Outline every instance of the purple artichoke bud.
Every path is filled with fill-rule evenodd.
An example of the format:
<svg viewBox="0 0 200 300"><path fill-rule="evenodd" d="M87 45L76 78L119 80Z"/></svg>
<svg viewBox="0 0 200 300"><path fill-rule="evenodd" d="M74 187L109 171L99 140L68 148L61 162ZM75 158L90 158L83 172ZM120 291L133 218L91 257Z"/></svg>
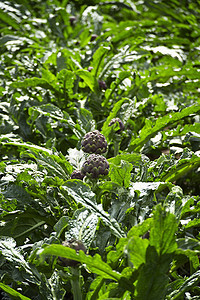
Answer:
<svg viewBox="0 0 200 300"><path fill-rule="evenodd" d="M69 19L71 26L73 26L75 24L76 18L75 16L70 16Z"/></svg>
<svg viewBox="0 0 200 300"><path fill-rule="evenodd" d="M125 128L125 127L122 121L120 120L122 119L117 118L113 118L110 122L108 126L112 126L113 124L117 124L118 122L120 129L115 132L117 133L121 133Z"/></svg>
<svg viewBox="0 0 200 300"><path fill-rule="evenodd" d="M78 179L83 180L84 176L81 171L82 170L74 170L71 175L71 179Z"/></svg>
<svg viewBox="0 0 200 300"><path fill-rule="evenodd" d="M72 249L75 249L77 253L81 250L86 253L86 249L82 242L78 240L73 239L71 240L63 241L62 245L68 247ZM72 267L76 267L79 263L78 261L73 260L61 257L58 257L59 261L60 264L66 267L68 266Z"/></svg>
<svg viewBox="0 0 200 300"><path fill-rule="evenodd" d="M88 69L89 72L91 72L93 68L92 66L89 66Z"/></svg>
<svg viewBox="0 0 200 300"><path fill-rule="evenodd" d="M93 34L92 33L90 41L94 41L98 36L99 35Z"/></svg>
<svg viewBox="0 0 200 300"><path fill-rule="evenodd" d="M107 151L107 142L103 134L101 134L98 130L94 130L96 131L89 132L84 136L82 141L81 143L83 151L87 153L92 153L101 154Z"/></svg>
<svg viewBox="0 0 200 300"><path fill-rule="evenodd" d="M98 80L99 88L102 90L106 90L107 88L107 86L105 82L106 81Z"/></svg>
<svg viewBox="0 0 200 300"><path fill-rule="evenodd" d="M105 176L108 175L109 171L109 164L105 157L98 154L91 154L88 158L84 163L81 170L84 175L91 178L97 178L101 176Z"/></svg>

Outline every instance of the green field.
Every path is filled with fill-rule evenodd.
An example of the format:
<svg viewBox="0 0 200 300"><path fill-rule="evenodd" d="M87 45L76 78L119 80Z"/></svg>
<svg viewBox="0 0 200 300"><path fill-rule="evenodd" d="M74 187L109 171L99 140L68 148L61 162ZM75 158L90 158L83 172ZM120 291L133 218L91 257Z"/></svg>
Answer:
<svg viewBox="0 0 200 300"><path fill-rule="evenodd" d="M200 0L145 0L105 1L12 0L0 2L0 235L0 299L48 300L200 300L200 295L200 142Z"/></svg>

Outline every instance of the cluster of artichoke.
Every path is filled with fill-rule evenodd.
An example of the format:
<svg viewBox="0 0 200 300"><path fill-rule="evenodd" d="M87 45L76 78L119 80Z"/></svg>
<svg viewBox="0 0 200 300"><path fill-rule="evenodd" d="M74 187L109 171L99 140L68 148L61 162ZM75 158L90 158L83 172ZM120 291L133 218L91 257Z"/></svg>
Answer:
<svg viewBox="0 0 200 300"><path fill-rule="evenodd" d="M96 130L86 133L81 142L82 150L86 153L90 154L86 160L83 164L81 170L75 170L71 175L71 179L80 179L82 180L85 176L96 179L102 176L108 175L109 171L109 164L105 157L102 154L106 152L108 147L107 142L104 135L99 132L98 130ZM122 122L119 118L115 118L110 121L109 126L115 125L119 127L119 129L115 132L118 134L122 131L124 130L124 125Z"/></svg>
<svg viewBox="0 0 200 300"><path fill-rule="evenodd" d="M90 178L98 178L102 176L108 175L109 169L109 164L105 157L101 155L107 151L107 142L103 134L101 134L98 130L94 130L96 131L89 132L84 136L81 143L82 149L84 152L90 154L86 160L83 164L81 170L75 170L71 175L71 179L81 179L81 180L86 176Z"/></svg>

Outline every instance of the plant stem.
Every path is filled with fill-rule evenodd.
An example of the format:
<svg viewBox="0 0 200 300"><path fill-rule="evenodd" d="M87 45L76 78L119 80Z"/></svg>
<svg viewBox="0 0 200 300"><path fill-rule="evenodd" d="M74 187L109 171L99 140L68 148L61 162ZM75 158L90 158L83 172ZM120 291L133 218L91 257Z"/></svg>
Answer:
<svg viewBox="0 0 200 300"><path fill-rule="evenodd" d="M121 135L119 134L114 133L113 139L114 147L114 156L117 156L119 153L120 146L121 140Z"/></svg>
<svg viewBox="0 0 200 300"><path fill-rule="evenodd" d="M119 153L119 141L115 140L114 143L114 156L117 156Z"/></svg>
<svg viewBox="0 0 200 300"><path fill-rule="evenodd" d="M82 300L82 295L80 283L80 269L77 267L71 267L72 278L71 281L73 295L73 299L76 300Z"/></svg>

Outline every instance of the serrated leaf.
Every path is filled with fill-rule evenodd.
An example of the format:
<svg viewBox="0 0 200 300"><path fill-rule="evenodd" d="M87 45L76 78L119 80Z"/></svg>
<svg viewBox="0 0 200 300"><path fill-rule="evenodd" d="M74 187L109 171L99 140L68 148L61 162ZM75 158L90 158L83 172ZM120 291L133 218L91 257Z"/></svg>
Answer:
<svg viewBox="0 0 200 300"><path fill-rule="evenodd" d="M83 70L78 70L76 71L76 75L77 75L84 80L84 81L94 93L97 88L97 81L96 79L89 71L85 70L81 69Z"/></svg>
<svg viewBox="0 0 200 300"><path fill-rule="evenodd" d="M133 153L123 152L123 153L118 155L114 157L109 158L108 161L108 162L116 165L120 165L121 161L123 160L128 162L135 166L138 166L143 164L149 160L145 155L137 153Z"/></svg>
<svg viewBox="0 0 200 300"><path fill-rule="evenodd" d="M73 168L70 164L69 162L57 155L45 155L47 154L43 152L39 153L34 153L34 151L30 151L32 152L26 154L26 156L31 157L35 159L38 165L43 166L48 172L50 174L54 177L57 176L62 179L65 180L67 180L72 172Z"/></svg>
<svg viewBox="0 0 200 300"><path fill-rule="evenodd" d="M62 216L54 226L54 229L56 232L57 237L60 237L63 231L68 225L69 221L69 217L67 216Z"/></svg>
<svg viewBox="0 0 200 300"><path fill-rule="evenodd" d="M143 222L138 224L138 225L132 227L129 231L127 235L128 239L129 238L136 236L142 236L149 231L152 226L153 219L151 218L149 218L143 221Z"/></svg>
<svg viewBox="0 0 200 300"><path fill-rule="evenodd" d="M177 228L177 222L175 216L164 210L161 205L157 205L156 209L154 213L152 228L150 234L150 245L154 246L160 256L165 254L172 253L177 249L176 239L175 241L175 235Z"/></svg>
<svg viewBox="0 0 200 300"><path fill-rule="evenodd" d="M46 255L53 255L63 257L69 259L75 260L81 262L82 264L86 264L86 265L90 270L98 275L102 276L104 278L111 279L117 281L121 278L121 274L115 271L106 263L101 259L100 255L97 254L93 257L89 255L86 255L83 251L79 250L81 251L78 253L73 249L60 245L50 245L43 249L39 254L44 257Z"/></svg>
<svg viewBox="0 0 200 300"><path fill-rule="evenodd" d="M9 14L5 12L1 9L0 10L0 19L7 24L13 27L14 29L19 30L20 30L20 26L19 25Z"/></svg>
<svg viewBox="0 0 200 300"><path fill-rule="evenodd" d="M173 182L181 177L182 177L187 173L196 168L200 166L200 157L188 150L190 149L185 148L180 158L177 162L177 163L171 166L164 172L160 176L160 178L162 181Z"/></svg>
<svg viewBox="0 0 200 300"><path fill-rule="evenodd" d="M0 144L5 147L8 146L8 147L11 146L18 148L20 152L20 149L23 150L29 150L39 152L44 152L50 154L54 153L52 151L52 150L42 147L35 145L36 144L21 143L17 141L7 141L9 142L4 141L4 139L3 137L0 141Z"/></svg>
<svg viewBox="0 0 200 300"><path fill-rule="evenodd" d="M179 288L173 291L168 297L170 297L167 299L173 300L180 299L181 295L188 291L193 287L198 285L200 281L200 271L197 271L184 281L183 284L181 284Z"/></svg>
<svg viewBox="0 0 200 300"><path fill-rule="evenodd" d="M93 56L93 60L91 64L91 65L93 68L92 72L90 73L94 74L95 79L97 77L99 72L100 72L100 67L103 62L104 57L108 52L110 49L110 48L102 46L100 47L96 50L96 51Z"/></svg>
<svg viewBox="0 0 200 300"><path fill-rule="evenodd" d="M69 240L73 239L82 241L85 247L89 248L91 243L92 243L95 233L97 229L98 220L99 220L98 216L94 213L92 213L85 209L81 209L76 211L72 219L68 221L68 227L66 232L65 233L65 240Z"/></svg>
<svg viewBox="0 0 200 300"><path fill-rule="evenodd" d="M102 127L102 131L101 132L106 138L106 139L108 138L111 131L111 127L108 126L110 122L113 118L122 116L122 122L124 122L124 123L129 119L132 114L132 110L134 105L134 101L131 101L133 100L127 98L123 98L115 103L112 110L104 123ZM126 108L123 109L123 105L125 105L127 104Z"/></svg>
<svg viewBox="0 0 200 300"><path fill-rule="evenodd" d="M196 251L195 250L199 251L200 249L200 241L197 239L191 238L186 236L185 238L180 238L176 240L177 242L178 248L181 248L183 250L192 250Z"/></svg>
<svg viewBox="0 0 200 300"><path fill-rule="evenodd" d="M24 88L26 89L30 87L32 88L37 87L42 87L46 89L55 90L55 89L57 90L59 89L55 87L57 86L52 86L46 79L35 77L31 78L28 78L23 81L16 81L11 83L9 87L12 88Z"/></svg>
<svg viewBox="0 0 200 300"><path fill-rule="evenodd" d="M96 214L97 217L101 218L103 222L107 225L115 236L119 237L123 237L124 233L121 229L119 225L116 220L110 217L109 214L104 211L101 204L96 204L95 194L90 190L89 186L77 180L69 180L62 186L62 190L67 191L68 194L73 197L73 198L76 202L81 204L90 211Z"/></svg>
<svg viewBox="0 0 200 300"><path fill-rule="evenodd" d="M57 79L63 82L64 86L64 89L65 87L68 91L68 89L72 89L74 85L75 76L73 72L65 69L62 69L57 75Z"/></svg>
<svg viewBox="0 0 200 300"><path fill-rule="evenodd" d="M82 132L85 134L88 132L95 130L95 119L94 121L92 113L88 110L84 108L80 108L80 110L78 112L78 122L81 127Z"/></svg>
<svg viewBox="0 0 200 300"><path fill-rule="evenodd" d="M105 97L107 100L110 99L110 98L113 93L123 81L125 79L131 76L131 73L128 71L121 71L119 74L118 78L114 81L116 82L113 82L110 89L106 90L105 95Z"/></svg>
<svg viewBox="0 0 200 300"><path fill-rule="evenodd" d="M166 287L169 280L167 274L172 257L170 254L165 254L160 257L154 247L149 245L146 251L146 263L141 266L140 272L136 286L136 300L163 300L166 293Z"/></svg>
<svg viewBox="0 0 200 300"><path fill-rule="evenodd" d="M137 268L142 264L146 263L146 252L147 248L149 245L149 241L146 239L142 239L142 238L137 236L133 236L128 242L127 246L126 247L126 251L130 261L133 265L134 268Z"/></svg>
<svg viewBox="0 0 200 300"><path fill-rule="evenodd" d="M85 299L90 300L94 300L98 299L98 295L100 290L101 290L102 287L105 282L105 279L103 277L99 276L97 276L92 282L90 286L90 290L87 294L87 298Z"/></svg>
<svg viewBox="0 0 200 300"><path fill-rule="evenodd" d="M40 274L35 272L34 271L24 257L20 252L20 251L21 250L16 247L16 243L13 238L5 237L1 237L0 240L0 255L6 259L9 263L12 270L12 268L16 268L19 275L19 279L21 277L27 282L34 284L39 285L41 278Z"/></svg>
<svg viewBox="0 0 200 300"><path fill-rule="evenodd" d="M188 228L199 227L200 227L200 219L198 218L194 218L194 219L189 221L184 227L188 229Z"/></svg>
<svg viewBox="0 0 200 300"><path fill-rule="evenodd" d="M185 108L180 112L171 113L163 117L161 117L157 119L155 124L154 124L149 120L147 120L146 124L142 129L140 133L140 137L132 140L129 146L129 151L139 151L144 144L157 133L169 125L174 123L192 114L197 113L200 111L200 105L194 105L189 107Z"/></svg>
<svg viewBox="0 0 200 300"><path fill-rule="evenodd" d="M2 283L0 283L0 288L5 292L10 295L10 296L15 297L18 299L25 300L31 300L31 299L25 296L24 296L20 293L16 291L9 286Z"/></svg>
<svg viewBox="0 0 200 300"><path fill-rule="evenodd" d="M121 160L121 164L118 166L115 165L111 163L110 166L109 175L111 179L112 182L116 183L121 186L123 186L126 188L129 186L131 177L131 171L133 167L132 164L126 161Z"/></svg>

